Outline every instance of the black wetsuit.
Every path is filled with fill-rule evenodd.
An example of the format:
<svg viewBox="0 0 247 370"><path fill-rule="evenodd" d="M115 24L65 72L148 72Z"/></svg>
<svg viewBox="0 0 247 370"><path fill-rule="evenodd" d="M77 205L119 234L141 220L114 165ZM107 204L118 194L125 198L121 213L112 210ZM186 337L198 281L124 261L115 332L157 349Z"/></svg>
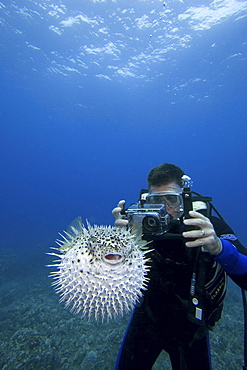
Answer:
<svg viewBox="0 0 247 370"><path fill-rule="evenodd" d="M205 298L204 307L205 320L199 322L188 316L189 309L188 303L191 299L190 292L191 277L194 268L197 248L186 248L182 239L166 239L153 242L154 251L150 253L152 261L152 267L149 274L150 279L148 289L144 294L142 301L135 310L125 335L115 369L124 370L151 370L158 356L163 349L169 354L173 370L211 370L211 360L208 339L208 330L214 326L215 322L219 320L222 308L222 304L217 308L210 306L210 302ZM207 252L200 252L201 256L197 263L200 271L198 278L204 286L215 275L215 259ZM209 217L218 236L225 234L233 234L231 228L223 221L215 217ZM235 278L231 276L236 283L246 290L247 284L247 275ZM232 242L238 249L240 253L247 255L247 249L237 240Z"/></svg>

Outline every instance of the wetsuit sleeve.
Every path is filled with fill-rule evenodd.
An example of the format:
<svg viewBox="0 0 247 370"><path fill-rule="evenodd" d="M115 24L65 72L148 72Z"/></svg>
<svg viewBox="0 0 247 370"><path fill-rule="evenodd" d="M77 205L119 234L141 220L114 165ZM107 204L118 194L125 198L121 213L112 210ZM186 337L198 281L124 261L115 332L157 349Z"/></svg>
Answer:
<svg viewBox="0 0 247 370"><path fill-rule="evenodd" d="M233 244L227 240L221 239L222 246L222 250L218 255L214 256L215 260L221 265L228 274L235 275L247 275L247 256L241 254Z"/></svg>
<svg viewBox="0 0 247 370"><path fill-rule="evenodd" d="M222 220L216 217L212 217L211 221L215 229L217 235L221 240L223 249L218 255L214 257L217 262L219 262L231 279L241 288L247 290L247 250L240 242L235 235L232 229Z"/></svg>

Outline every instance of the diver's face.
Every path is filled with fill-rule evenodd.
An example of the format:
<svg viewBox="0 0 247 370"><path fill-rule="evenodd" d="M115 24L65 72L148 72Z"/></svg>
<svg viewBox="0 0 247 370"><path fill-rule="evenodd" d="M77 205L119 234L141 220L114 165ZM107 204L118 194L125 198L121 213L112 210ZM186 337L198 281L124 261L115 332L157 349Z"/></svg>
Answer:
<svg viewBox="0 0 247 370"><path fill-rule="evenodd" d="M167 184L156 186L154 186L150 187L150 193L154 192L155 193L161 193L168 192L180 194L184 191L183 190L176 182L172 182ZM169 204L166 203L167 208L167 212L175 219L178 217L177 213L173 207L169 207Z"/></svg>

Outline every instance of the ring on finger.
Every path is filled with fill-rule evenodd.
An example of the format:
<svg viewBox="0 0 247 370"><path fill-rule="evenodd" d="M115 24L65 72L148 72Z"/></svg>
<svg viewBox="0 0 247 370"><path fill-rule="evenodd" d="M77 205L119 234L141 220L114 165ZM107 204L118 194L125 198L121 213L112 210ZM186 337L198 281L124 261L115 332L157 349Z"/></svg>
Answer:
<svg viewBox="0 0 247 370"><path fill-rule="evenodd" d="M203 230L201 230L202 234L201 237L204 237L205 235L205 231Z"/></svg>

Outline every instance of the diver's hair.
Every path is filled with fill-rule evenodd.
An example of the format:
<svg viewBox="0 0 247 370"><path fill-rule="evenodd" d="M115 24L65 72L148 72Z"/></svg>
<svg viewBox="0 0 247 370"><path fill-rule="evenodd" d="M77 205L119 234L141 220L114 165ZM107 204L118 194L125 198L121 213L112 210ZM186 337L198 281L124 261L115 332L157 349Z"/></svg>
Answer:
<svg viewBox="0 0 247 370"><path fill-rule="evenodd" d="M160 165L153 168L150 172L147 179L149 189L154 186L166 185L167 184L174 181L176 183L177 183L182 189L183 185L181 177L185 174L183 170L177 166L172 164L166 163L164 163Z"/></svg>

